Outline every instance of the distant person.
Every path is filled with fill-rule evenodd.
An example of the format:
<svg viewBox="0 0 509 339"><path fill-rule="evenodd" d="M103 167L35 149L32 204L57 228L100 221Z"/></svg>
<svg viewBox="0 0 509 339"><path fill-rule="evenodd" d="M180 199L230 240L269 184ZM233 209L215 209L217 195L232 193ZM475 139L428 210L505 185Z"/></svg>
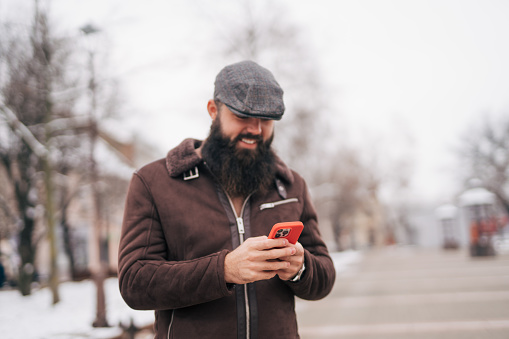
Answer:
<svg viewBox="0 0 509 339"><path fill-rule="evenodd" d="M271 148L274 132L274 121L281 119L285 110L282 90L270 71L251 61L244 61L224 67L216 77L214 99L208 101L207 107L212 123L209 136L205 141L187 139L168 153L166 158L147 165L133 174L128 193L119 250L119 282L121 294L128 305L134 309L155 310L155 338L270 338L299 338L294 296L315 301L328 295L335 281L335 269L319 230L315 211L305 182L301 176L287 167ZM295 246L284 239L268 239L267 235L276 222L301 221L305 227Z"/></svg>
<svg viewBox="0 0 509 339"><path fill-rule="evenodd" d="M3 288L6 282L6 277L5 270L3 264L1 260L1 255L0 258L0 288Z"/></svg>

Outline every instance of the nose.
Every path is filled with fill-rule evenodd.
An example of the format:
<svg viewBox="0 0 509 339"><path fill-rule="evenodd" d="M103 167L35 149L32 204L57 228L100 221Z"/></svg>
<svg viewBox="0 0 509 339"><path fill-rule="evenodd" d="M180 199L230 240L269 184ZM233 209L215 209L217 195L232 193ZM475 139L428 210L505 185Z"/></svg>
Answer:
<svg viewBox="0 0 509 339"><path fill-rule="evenodd" d="M247 122L246 120L247 125L246 130L247 132L256 135L261 134L262 129L261 119L255 118L249 118Z"/></svg>

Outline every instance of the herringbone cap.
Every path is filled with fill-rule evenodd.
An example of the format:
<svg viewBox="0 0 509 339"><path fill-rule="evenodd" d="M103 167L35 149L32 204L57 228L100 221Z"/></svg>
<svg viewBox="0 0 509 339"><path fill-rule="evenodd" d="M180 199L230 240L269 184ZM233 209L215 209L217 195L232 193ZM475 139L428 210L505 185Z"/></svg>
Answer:
<svg viewBox="0 0 509 339"><path fill-rule="evenodd" d="M243 61L224 67L218 74L215 81L214 99L222 102L234 113L239 116L266 119L280 120L284 114L285 108L283 98L283 91L271 72L252 61Z"/></svg>

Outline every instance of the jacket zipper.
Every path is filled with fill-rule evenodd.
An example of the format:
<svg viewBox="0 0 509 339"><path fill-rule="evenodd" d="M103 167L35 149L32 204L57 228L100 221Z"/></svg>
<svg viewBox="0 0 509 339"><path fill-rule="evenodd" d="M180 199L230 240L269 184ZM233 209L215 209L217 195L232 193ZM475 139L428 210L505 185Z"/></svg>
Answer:
<svg viewBox="0 0 509 339"><path fill-rule="evenodd" d="M243 219L242 216L243 216L245 207L249 199L252 195L252 193L247 196L243 203L241 208L240 217L237 215L235 207L230 197L224 189L223 190L225 195L226 195L235 218L239 235L239 244L242 245L244 241L244 236L245 232ZM244 284L245 311L246 315L246 339L250 339L250 312L248 292L248 288L247 284ZM204 161L205 166L209 169L210 173L215 177L213 173L210 169L207 163ZM216 181L218 181L216 177ZM171 322L170 325L171 328Z"/></svg>
<svg viewBox="0 0 509 339"><path fill-rule="evenodd" d="M260 206L260 210L262 210L276 207L277 206L293 202L298 202L298 198L289 198L291 199L287 199L269 203L265 203L261 205Z"/></svg>
<svg viewBox="0 0 509 339"><path fill-rule="evenodd" d="M233 202L227 193L225 192L235 217L237 225L239 236L239 242L241 246L244 241L244 236L245 232L243 219L244 211L246 205L251 195L248 196L243 203L241 210L240 217L238 216L234 206ZM248 288L247 284L243 284L244 290L245 308L246 316L246 339L250 339L250 312L248 292Z"/></svg>
<svg viewBox="0 0 509 339"><path fill-rule="evenodd" d="M171 330L174 318L175 309L174 311L173 309L172 313L169 326L168 328L168 332L167 337L169 339L170 337Z"/></svg>

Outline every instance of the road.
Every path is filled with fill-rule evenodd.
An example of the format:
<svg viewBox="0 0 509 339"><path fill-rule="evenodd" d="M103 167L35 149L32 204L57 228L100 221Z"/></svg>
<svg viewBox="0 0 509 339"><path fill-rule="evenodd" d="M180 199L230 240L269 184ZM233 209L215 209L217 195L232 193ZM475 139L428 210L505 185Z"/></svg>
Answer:
<svg viewBox="0 0 509 339"><path fill-rule="evenodd" d="M344 272L339 273L334 289L328 297L319 301L298 301L296 305L301 339L342 338L340 339L366 339L370 338L383 339L480 339L509 339L509 254L500 254L495 257L472 258L463 250L451 251L410 248L388 248L364 253L361 260Z"/></svg>

